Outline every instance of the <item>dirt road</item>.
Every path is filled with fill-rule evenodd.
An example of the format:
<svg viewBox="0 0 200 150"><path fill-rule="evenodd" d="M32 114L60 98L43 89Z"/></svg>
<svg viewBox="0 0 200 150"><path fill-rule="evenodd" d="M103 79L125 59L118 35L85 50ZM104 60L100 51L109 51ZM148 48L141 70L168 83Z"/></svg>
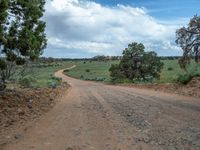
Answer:
<svg viewBox="0 0 200 150"><path fill-rule="evenodd" d="M145 90L125 87L106 85L99 83L82 81L68 77L62 74L62 71L58 71L56 75L71 84L71 88L57 105L47 114L42 117L38 122L34 124L24 133L23 137L19 138L16 142L6 146L2 149L7 150L90 150L200 150L200 100L191 98L157 92L149 90Z"/></svg>

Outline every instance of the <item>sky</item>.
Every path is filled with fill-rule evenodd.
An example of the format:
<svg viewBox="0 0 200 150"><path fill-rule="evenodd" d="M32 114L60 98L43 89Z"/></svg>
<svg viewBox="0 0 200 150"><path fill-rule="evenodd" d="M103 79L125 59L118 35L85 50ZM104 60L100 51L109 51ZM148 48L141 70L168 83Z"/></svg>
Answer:
<svg viewBox="0 0 200 150"><path fill-rule="evenodd" d="M160 56L175 56L183 54L181 50L175 43L175 33L177 29L188 24L190 19L195 15L200 15L200 0L48 0L45 7L46 10L43 18L46 22L46 32L48 41L48 45L44 52L43 56L61 58L83 58L92 57L98 55L121 55L123 50L127 47L128 44L134 42L143 43L145 47L145 51L155 51Z"/></svg>

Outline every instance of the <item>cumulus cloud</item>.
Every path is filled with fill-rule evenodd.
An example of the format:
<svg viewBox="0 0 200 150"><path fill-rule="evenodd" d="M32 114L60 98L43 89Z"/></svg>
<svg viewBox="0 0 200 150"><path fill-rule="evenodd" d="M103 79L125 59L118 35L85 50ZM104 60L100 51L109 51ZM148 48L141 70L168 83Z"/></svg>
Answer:
<svg viewBox="0 0 200 150"><path fill-rule="evenodd" d="M104 6L95 2L76 0L53 0L46 3L46 12L44 18L47 23L47 28L46 30L48 38L48 47L45 53L46 56L65 57L90 57L98 54L111 55L120 55L128 43L135 41L144 43L146 50L153 50L157 52L161 55L175 55L180 54L180 50L174 44L175 30L180 26L178 22L172 24L165 21L160 21L150 16L145 8L139 8L130 6L118 5L114 7Z"/></svg>

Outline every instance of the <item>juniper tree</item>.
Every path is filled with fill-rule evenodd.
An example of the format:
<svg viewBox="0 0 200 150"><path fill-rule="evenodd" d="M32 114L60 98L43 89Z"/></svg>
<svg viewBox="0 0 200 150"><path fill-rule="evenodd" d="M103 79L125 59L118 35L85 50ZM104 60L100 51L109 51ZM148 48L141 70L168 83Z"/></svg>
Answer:
<svg viewBox="0 0 200 150"><path fill-rule="evenodd" d="M130 80L136 79L137 80L149 80L149 78L153 79L154 78L159 78L160 73L163 66L163 64L157 56L158 55L154 52L145 52L144 50L145 48L143 44L134 42L134 43L129 44L127 49L126 47L124 51L123 50L123 55L121 60L119 64L113 65L111 67L109 71L111 72L110 76L116 79L121 78L127 78Z"/></svg>
<svg viewBox="0 0 200 150"><path fill-rule="evenodd" d="M45 0L33 0L29 1L25 0L0 0L0 16L1 18L0 35L1 53L5 59L1 58L0 64L2 64L3 68L0 68L1 76L1 84L5 84L5 80L9 78L11 74L7 74L5 77L5 73L8 70L9 64L16 65L22 65L29 59L33 60L39 57L42 53L46 46L47 42L45 32L45 26L46 28L45 22L41 20L41 16L42 18L44 11Z"/></svg>

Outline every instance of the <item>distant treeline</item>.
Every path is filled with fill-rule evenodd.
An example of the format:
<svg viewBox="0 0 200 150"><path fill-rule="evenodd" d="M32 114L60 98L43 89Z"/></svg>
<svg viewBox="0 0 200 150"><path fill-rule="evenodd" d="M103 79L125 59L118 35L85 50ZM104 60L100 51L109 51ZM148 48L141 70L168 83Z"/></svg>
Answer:
<svg viewBox="0 0 200 150"><path fill-rule="evenodd" d="M110 56L98 55L96 56L95 56L91 58L61 58L45 57L41 57L37 60L36 60L35 64L37 62L46 63L48 62L49 63L63 61L106 61L117 60L121 60L122 56ZM162 60L172 60L179 59L182 57L180 56L160 56L158 57ZM3 58L1 59L7 59L5 58L1 57Z"/></svg>
<svg viewBox="0 0 200 150"><path fill-rule="evenodd" d="M110 56L98 55L96 56L95 56L91 58L60 58L44 57L40 57L39 60L41 62L48 62L63 61L104 61L117 60L121 60L122 56ZM160 56L158 57L162 60L172 60L179 59L182 57L180 56Z"/></svg>

